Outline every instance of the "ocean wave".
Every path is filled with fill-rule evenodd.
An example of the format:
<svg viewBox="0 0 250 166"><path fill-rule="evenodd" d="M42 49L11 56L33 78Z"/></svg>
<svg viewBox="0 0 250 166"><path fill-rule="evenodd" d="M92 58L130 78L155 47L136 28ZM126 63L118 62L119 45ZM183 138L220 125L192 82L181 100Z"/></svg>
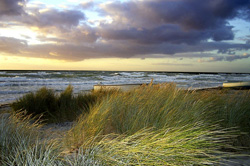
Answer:
<svg viewBox="0 0 250 166"><path fill-rule="evenodd" d="M27 90L23 90L17 91L12 90L10 91L0 91L0 95L5 94L23 94L31 92L32 91Z"/></svg>
<svg viewBox="0 0 250 166"><path fill-rule="evenodd" d="M100 83L105 84L112 84L110 85L119 84L137 84L150 83L152 78L153 78L154 83L169 83L173 82L177 84L177 87L190 88L197 88L214 87L222 85L223 82L238 81L250 81L250 74L226 74L222 73L218 74L207 74L185 73L178 73L156 72L136 72L98 71L31 71L0 71L0 103L4 100L11 100L14 98L30 92L34 92L43 87L47 87L57 92L63 91L68 85L72 85L74 88L74 94L82 91L87 90L93 89L93 85Z"/></svg>

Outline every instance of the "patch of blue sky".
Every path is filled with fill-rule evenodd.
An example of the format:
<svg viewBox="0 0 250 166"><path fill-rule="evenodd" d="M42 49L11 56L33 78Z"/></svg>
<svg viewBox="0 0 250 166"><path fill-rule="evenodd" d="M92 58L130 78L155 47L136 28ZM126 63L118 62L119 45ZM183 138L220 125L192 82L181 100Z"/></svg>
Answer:
<svg viewBox="0 0 250 166"><path fill-rule="evenodd" d="M232 24L233 28L234 26L233 31L235 31L235 38L234 42L246 43L245 42L246 37L248 37L249 39L250 35L250 22L248 22L242 19L234 19L230 21L229 22L231 26Z"/></svg>

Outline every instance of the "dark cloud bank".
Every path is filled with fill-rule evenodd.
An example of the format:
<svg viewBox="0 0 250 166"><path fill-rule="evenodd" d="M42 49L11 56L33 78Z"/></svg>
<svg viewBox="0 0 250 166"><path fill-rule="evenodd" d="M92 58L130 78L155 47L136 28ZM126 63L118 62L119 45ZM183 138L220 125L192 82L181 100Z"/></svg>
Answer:
<svg viewBox="0 0 250 166"><path fill-rule="evenodd" d="M23 13L24 12L23 9L23 5L27 2L24 0L1 0L0 3L0 16L5 15L19 15Z"/></svg>
<svg viewBox="0 0 250 166"><path fill-rule="evenodd" d="M13 22L30 27L35 26L39 28L40 36L37 37L43 41L57 42L57 44L31 45L27 45L24 41L12 38L7 38L1 37L0 44L0 51L12 53L23 53L23 56L32 56L77 61L90 58L117 57L129 58L137 56L142 57L154 57L154 54L166 54L166 56L173 55L177 53L189 53L196 52L216 51L224 56L215 57L210 61L233 61L239 59L247 58L250 56L236 55L235 52L243 50L248 51L250 47L249 39L243 44L225 42L235 39L233 28L227 21L237 18L241 18L250 21L250 0L162 0L130 1L122 3L118 1L106 4L102 4L100 8L96 9L103 16L109 16L113 19L112 23L108 23L102 22L99 27L90 26L84 13L85 9L93 9L96 4L92 1L80 4L74 9L62 10L51 8L43 12L38 11L44 7L25 7L26 0L0 0L0 19L3 26L7 22ZM47 34L56 36L56 38L46 37ZM12 50L13 45L17 46ZM194 53L194 58L198 55Z"/></svg>

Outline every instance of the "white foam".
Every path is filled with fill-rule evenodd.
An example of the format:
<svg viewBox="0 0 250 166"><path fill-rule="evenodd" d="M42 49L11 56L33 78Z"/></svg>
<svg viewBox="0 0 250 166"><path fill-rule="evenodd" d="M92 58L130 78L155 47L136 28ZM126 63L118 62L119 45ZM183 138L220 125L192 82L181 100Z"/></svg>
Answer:
<svg viewBox="0 0 250 166"><path fill-rule="evenodd" d="M93 85L100 83L105 84L135 84L150 83L153 77L154 83L176 82L178 87L191 88L189 87L198 88L213 87L222 85L223 82L230 81L250 81L250 74L197 74L175 73L171 73L141 72L78 72L56 72L18 72L8 73L2 70L2 78L0 75L0 103L4 100L13 100L16 96L20 96L26 93L30 92L34 92L41 88L45 86L49 88L53 89L57 92L63 91L70 83L74 88L74 92L77 93L81 91L93 89ZM60 77L60 75L71 75L75 77ZM83 76L87 75L88 77Z"/></svg>

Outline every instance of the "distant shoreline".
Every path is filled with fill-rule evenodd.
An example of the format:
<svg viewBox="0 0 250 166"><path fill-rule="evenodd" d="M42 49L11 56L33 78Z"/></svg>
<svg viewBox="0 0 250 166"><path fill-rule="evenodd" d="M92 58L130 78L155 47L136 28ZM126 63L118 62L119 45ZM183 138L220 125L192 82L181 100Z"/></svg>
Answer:
<svg viewBox="0 0 250 166"><path fill-rule="evenodd" d="M130 70L132 71L128 71L120 70L122 71L116 70L8 70L0 69L0 72L7 71L8 73L8 71L12 72L14 71L18 71L23 72L21 71L30 72L28 71L32 72L36 71L53 72L57 71L64 72L72 72L70 71L75 72L145 72L162 73L176 73L193 74L250 74L250 72L206 72L202 71L200 72L184 71L134 71Z"/></svg>
<svg viewBox="0 0 250 166"><path fill-rule="evenodd" d="M197 90L197 89L216 88L224 85L222 83L235 82L250 82L250 74L228 74L224 73L200 72L174 72L156 71L152 72L148 71L147 72L133 71L94 71L60 70L0 70L0 103L9 103L27 93L34 92L40 88L45 87L52 89L57 93L63 91L68 85L72 85L74 88L74 93L80 93L84 91L93 89L93 86L98 84L105 85L137 84L146 84L150 83L153 78L153 83L175 83L178 88Z"/></svg>

